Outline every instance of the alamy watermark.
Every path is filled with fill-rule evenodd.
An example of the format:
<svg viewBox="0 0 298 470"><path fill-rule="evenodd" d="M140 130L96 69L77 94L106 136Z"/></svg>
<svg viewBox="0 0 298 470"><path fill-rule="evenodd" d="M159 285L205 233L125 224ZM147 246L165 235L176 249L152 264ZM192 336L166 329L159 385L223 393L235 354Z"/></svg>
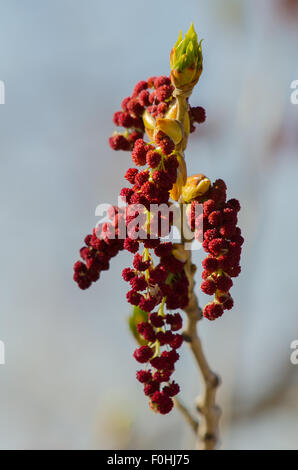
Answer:
<svg viewBox="0 0 298 470"><path fill-rule="evenodd" d="M297 105L298 103L298 80L295 80L291 82L290 88L294 90L291 94L291 103L295 105Z"/></svg>
<svg viewBox="0 0 298 470"><path fill-rule="evenodd" d="M4 365L5 363L5 346L4 342L0 340L0 365Z"/></svg>
<svg viewBox="0 0 298 470"><path fill-rule="evenodd" d="M0 104L5 104L5 85L3 81L1 79L0 81Z"/></svg>
<svg viewBox="0 0 298 470"><path fill-rule="evenodd" d="M290 346L293 350L290 356L290 360L293 365L298 365L298 340L293 340Z"/></svg>
<svg viewBox="0 0 298 470"><path fill-rule="evenodd" d="M201 248L203 240L203 204L197 204L191 209L190 204L171 203L171 206L165 203L161 204L150 204L148 208L141 204L127 204L122 198L118 198L118 206L114 206L104 203L100 204L96 207L95 214L99 219L96 225L96 236L100 239L120 239L124 240L128 237L134 240L151 240L160 238L176 243L184 243L185 249L195 251Z"/></svg>

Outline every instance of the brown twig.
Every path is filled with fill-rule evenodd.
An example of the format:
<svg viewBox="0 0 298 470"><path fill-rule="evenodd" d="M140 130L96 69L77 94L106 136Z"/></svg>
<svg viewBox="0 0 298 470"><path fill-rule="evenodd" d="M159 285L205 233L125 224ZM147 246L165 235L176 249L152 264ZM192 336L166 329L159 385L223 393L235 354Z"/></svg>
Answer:
<svg viewBox="0 0 298 470"><path fill-rule="evenodd" d="M199 423L198 422L193 416L189 410L186 407L178 398L173 398L175 406L181 412L185 419L190 425L194 433L197 434L198 428Z"/></svg>
<svg viewBox="0 0 298 470"><path fill-rule="evenodd" d="M210 450L215 448L218 442L218 429L219 419L221 415L221 410L216 404L216 392L217 388L220 384L220 379L211 369L208 363L203 350L202 345L197 332L197 323L202 317L202 312L198 304L195 294L193 293L191 300L185 311L187 315L187 324L184 333L184 337L189 345L200 371L204 385L204 389L202 395L198 397L196 401L197 409L201 416L200 424L197 431L197 449Z"/></svg>
<svg viewBox="0 0 298 470"><path fill-rule="evenodd" d="M187 323L183 335L185 340L188 344L198 366L202 379L204 388L202 395L198 397L196 401L197 409L201 416L199 425L184 405L176 403L177 407L191 425L193 430L196 429L197 441L196 448L204 450L210 450L215 448L218 442L218 431L219 419L221 415L221 410L216 404L216 393L217 389L220 384L220 379L211 369L208 363L199 337L197 331L197 324L202 318L202 311L199 306L197 298L194 292L195 283L194 276L196 269L195 265L191 261L191 252L185 249L184 243L174 245L174 251L179 257L185 261L185 271L189 281L189 304L184 310L187 316ZM194 422L196 422L196 428L194 426Z"/></svg>

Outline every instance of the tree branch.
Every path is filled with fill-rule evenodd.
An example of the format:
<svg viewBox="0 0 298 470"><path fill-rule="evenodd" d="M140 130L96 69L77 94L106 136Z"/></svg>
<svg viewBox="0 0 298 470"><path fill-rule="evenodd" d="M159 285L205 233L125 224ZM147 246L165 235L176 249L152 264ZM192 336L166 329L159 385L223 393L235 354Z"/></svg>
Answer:
<svg viewBox="0 0 298 470"><path fill-rule="evenodd" d="M219 419L221 415L221 410L216 404L216 392L217 388L220 384L220 378L211 370L204 353L201 342L197 333L197 323L202 317L202 312L198 304L195 294L193 292L191 300L188 306L185 310L188 318L186 328L184 332L184 337L189 346L199 368L204 386L203 394L196 399L197 409L201 416L200 424L197 431L197 449L210 450L215 448L218 442L218 429Z"/></svg>
<svg viewBox="0 0 298 470"><path fill-rule="evenodd" d="M181 412L185 419L190 425L194 433L197 434L198 428L199 423L198 422L192 415L191 413L181 401L177 398L173 398L174 403L177 409Z"/></svg>

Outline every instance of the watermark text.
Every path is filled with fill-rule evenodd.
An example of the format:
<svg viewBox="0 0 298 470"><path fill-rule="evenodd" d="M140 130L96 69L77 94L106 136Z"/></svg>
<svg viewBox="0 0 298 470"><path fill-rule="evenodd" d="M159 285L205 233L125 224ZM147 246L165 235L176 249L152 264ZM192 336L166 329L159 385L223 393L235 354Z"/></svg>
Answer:
<svg viewBox="0 0 298 470"><path fill-rule="evenodd" d="M5 104L5 85L3 81L1 79L0 81L0 104Z"/></svg>
<svg viewBox="0 0 298 470"><path fill-rule="evenodd" d="M100 204L96 207L95 214L99 219L96 225L96 232L97 238L102 239L108 238L109 240L118 239L124 240L128 237L133 240L152 240L160 238L176 243L184 243L185 249L190 250L199 250L203 241L203 204L196 204L191 211L190 205L186 204L171 203L171 205L164 203L147 206L140 204L127 204L122 198L118 198L118 206L112 206L109 204Z"/></svg>
<svg viewBox="0 0 298 470"><path fill-rule="evenodd" d="M297 365L298 363L298 340L293 340L290 346L293 351L290 356L290 360L293 365Z"/></svg>
<svg viewBox="0 0 298 470"><path fill-rule="evenodd" d="M4 342L0 340L0 365L4 365L5 363L5 346Z"/></svg>
<svg viewBox="0 0 298 470"><path fill-rule="evenodd" d="M298 80L293 80L290 86L294 91L292 91L291 96L291 103L295 105L297 105L298 103Z"/></svg>

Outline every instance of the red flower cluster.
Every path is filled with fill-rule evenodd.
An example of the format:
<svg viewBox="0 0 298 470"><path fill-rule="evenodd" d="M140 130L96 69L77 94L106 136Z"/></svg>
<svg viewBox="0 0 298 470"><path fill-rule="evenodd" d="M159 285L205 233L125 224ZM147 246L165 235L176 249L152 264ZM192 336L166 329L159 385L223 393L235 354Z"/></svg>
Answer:
<svg viewBox="0 0 298 470"><path fill-rule="evenodd" d="M177 351L183 343L183 336L178 332L182 327L182 319L179 313L169 313L169 310L184 309L189 303L189 282L185 270L185 263L176 258L176 247L170 242L160 240L170 233L172 222L168 212L164 216L160 210L154 211L152 205L169 207L170 192L177 180L178 161L173 141L161 131L149 136L155 141L147 144L143 139L145 129L143 119L145 109L154 119L164 116L174 102L172 85L169 77L161 76L138 82L131 96L122 101L122 110L114 113L114 123L127 131L115 134L110 138L110 145L115 150L131 150L134 167L127 170L125 178L130 185L121 189L120 196L126 203L125 207L111 207L109 214L110 222L98 225L85 239L85 245L80 251L81 259L74 265L74 279L81 289L86 289L100 277L101 271L108 269L111 258L124 249L134 254L133 266L123 269L122 277L131 286L126 298L131 305L138 307L145 313L146 320L136 326L143 345L135 350L134 357L140 364L146 364L146 369L137 371L137 380L142 383L151 408L162 414L170 412L173 406L173 397L179 393L179 387L171 378L179 355ZM204 268L202 290L209 295L215 295L215 300L204 307L204 316L212 320L222 315L223 311L232 307L233 301L229 293L232 283L231 279L240 273L239 262L242 242L241 232L237 225L237 213L241 207L235 199L226 202L226 186L222 180L217 180L204 195L191 203L190 219L193 228L203 221L204 248L209 255L203 262ZM205 109L198 107L189 109L191 133L195 128L194 123L205 122ZM195 206L198 202L205 204L201 220L195 220ZM124 240L122 231L123 225L126 230Z"/></svg>
<svg viewBox="0 0 298 470"><path fill-rule="evenodd" d="M149 397L151 407L162 414L165 414L172 410L173 404L172 397L179 393L180 389L178 385L174 382L169 382L172 374L175 368L175 362L179 359L179 355L176 350L182 345L183 339L182 335L176 333L182 326L182 318L179 313L171 314L165 314L163 310L165 297L158 311L149 314L147 322L142 322L138 324L137 328L140 335L148 344L135 350L134 355L135 359L141 363L148 363L149 368L137 371L137 378L144 386L144 394ZM165 350L161 352L162 346L165 346Z"/></svg>
<svg viewBox="0 0 298 470"><path fill-rule="evenodd" d="M240 262L241 248L244 240L241 235L241 231L237 224L237 214L240 209L240 205L237 199L231 199L226 202L226 186L223 180L217 180L204 195L191 203L190 221L193 228L203 226L204 237L203 248L209 255L202 263L204 270L202 274L203 281L201 285L202 291L209 295L215 295L214 301L207 304L204 309L203 313L206 318L213 320L221 316L225 310L230 310L233 306L233 300L229 292L233 284L232 278L239 276L241 269L239 263ZM199 203L203 203L203 213L194 221L195 205Z"/></svg>
<svg viewBox="0 0 298 470"><path fill-rule="evenodd" d="M133 267L124 269L123 274L124 280L130 283L131 288L127 294L128 302L148 313L148 321L137 324L137 330L147 345L138 348L133 355L138 362L150 364L150 369L138 372L137 377L144 385L144 394L150 398L150 407L163 414L168 413L173 407L172 397L179 392L179 386L173 382L169 382L179 356L177 349L182 345L183 339L182 334L176 333L182 326L182 318L178 313L172 314L164 312L165 308L170 310L185 307L188 303L188 280L184 271L184 264L173 255L174 246L171 242L161 242L160 237L168 234L171 228L171 220L165 226L162 213L149 211L152 204L169 206L169 193L177 179L178 160L174 152L175 146L171 139L159 131L155 143L149 144L141 139L135 141L132 153L132 160L138 168L130 168L124 176L131 186L122 188L120 195L126 202L125 208L117 208L111 211L111 222L99 225L85 240L86 246L81 249L81 256L85 262L76 262L74 278L81 288L86 289L99 278L100 271L108 269L110 257L115 256L122 248L134 254ZM127 238L123 240L118 239L120 221L126 224ZM159 261L154 265L153 257Z"/></svg>
<svg viewBox="0 0 298 470"><path fill-rule="evenodd" d="M116 126L127 128L125 133L115 133L109 140L110 146L115 150L131 150L136 140L143 137L144 131L144 126L142 118L145 108L154 118L163 116L166 112L172 99L173 87L168 77L161 76L159 77L152 77L145 81L138 82L135 86L131 97L126 97L122 102L122 110L115 113L113 120Z"/></svg>
<svg viewBox="0 0 298 470"><path fill-rule="evenodd" d="M195 128L194 123L200 124L206 121L206 113L204 108L202 107L190 107L189 111L190 123L190 131L191 133L195 131Z"/></svg>
<svg viewBox="0 0 298 470"><path fill-rule="evenodd" d="M178 385L174 382L169 382L172 374L175 368L175 362L180 358L177 349L182 345L183 339L181 334L174 333L182 327L182 319L179 313L171 314L164 314L163 310L164 300L158 312L150 313L147 322L143 322L138 324L137 328L140 335L148 344L135 350L134 355L135 359L141 363L148 363L149 367L144 370L137 371L137 378L144 386L144 394L149 397L151 407L162 414L165 414L172 410L173 404L172 397L179 393L180 389ZM165 350L161 352L161 346L165 346Z"/></svg>
<svg viewBox="0 0 298 470"><path fill-rule="evenodd" d="M136 141L132 154L132 159L137 166L149 165L145 170L129 169L124 177L134 186L121 189L121 196L125 198L127 203L128 222L127 226L128 236L124 243L124 248L134 253L133 268L126 268L122 273L124 280L130 283L131 289L127 294L127 299L132 305L140 307L143 311L148 312L148 321L137 324L137 330L147 345L139 348L133 353L137 362L150 364L151 368L137 373L138 380L144 384L144 393L150 398L150 407L163 414L168 413L173 407L172 397L180 391L178 385L172 382L162 388L162 384L168 382L174 370L174 365L180 356L176 350L181 346L183 339L181 334L173 333L182 327L182 317L177 313L173 315L164 313L164 308L172 309L183 308L188 304L188 280L184 271L184 263L178 260L173 254L174 247L171 242L161 242L160 236L166 236L170 229L170 223L166 229L166 234L161 232L162 214L150 211L150 204L168 204L169 198L169 192L176 180L178 163L174 152L174 144L168 137L160 132L156 138L156 143L150 145L141 140ZM133 231L129 225L138 217L138 224L133 223ZM154 266L153 255L160 261ZM137 252L143 243L142 255ZM134 237L137 230L138 240ZM158 310L153 312L158 305Z"/></svg>
<svg viewBox="0 0 298 470"><path fill-rule="evenodd" d="M80 249L80 255L84 262L80 261L77 261L74 266L74 274L73 278L80 288L84 290L90 287L91 283L98 280L100 276L100 272L109 269L109 262L111 258L117 255L119 251L123 249L123 240L118 237L118 229L120 217L124 217L123 209L111 206L111 217L112 221L107 223L98 225L93 231L92 235L87 235L85 238L85 246Z"/></svg>
<svg viewBox="0 0 298 470"><path fill-rule="evenodd" d="M147 96L148 98L146 102L147 106L147 111L155 118L159 117L163 117L167 111L172 100L173 96L174 87L172 86L170 78L165 76L161 76L157 77L152 77L148 79L148 88L151 89Z"/></svg>
<svg viewBox="0 0 298 470"><path fill-rule="evenodd" d="M112 149L117 150L131 150L136 140L143 137L144 133L144 126L142 116L145 110L154 118L164 117L173 101L173 94L174 88L169 77L165 76L151 77L146 81L140 81L135 86L131 97L126 97L121 104L122 110L115 113L113 119L115 126L127 128L124 133L116 132L110 137L109 142ZM189 113L191 128L191 132L195 131L194 122L201 123L205 121L205 110L201 107L190 108Z"/></svg>

